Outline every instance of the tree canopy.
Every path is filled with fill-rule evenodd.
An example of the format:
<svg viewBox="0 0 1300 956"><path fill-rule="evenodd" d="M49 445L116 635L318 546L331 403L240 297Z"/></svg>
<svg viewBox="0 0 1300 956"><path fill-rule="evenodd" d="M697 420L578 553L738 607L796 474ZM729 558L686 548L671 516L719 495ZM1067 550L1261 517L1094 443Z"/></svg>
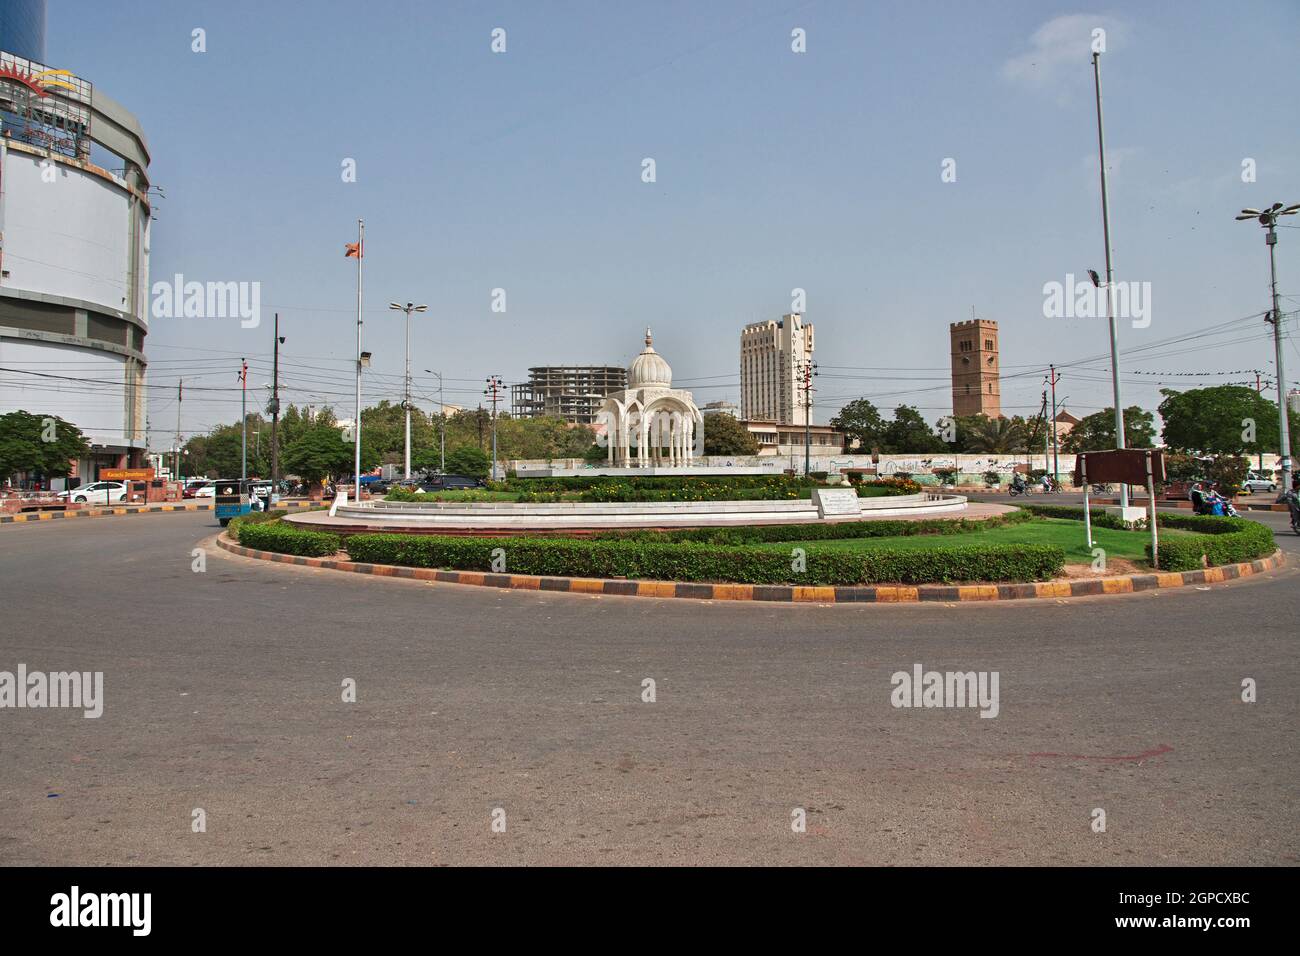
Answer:
<svg viewBox="0 0 1300 956"><path fill-rule="evenodd" d="M1061 451L1068 453L1109 450L1116 448L1114 407L1109 407L1081 419L1060 441ZM1128 448L1150 448L1154 446L1155 436L1154 416L1138 406L1129 406L1124 409L1125 443Z"/></svg>
<svg viewBox="0 0 1300 956"><path fill-rule="evenodd" d="M1158 409L1164 424L1162 434L1165 444L1172 449L1194 453L1221 455L1238 455L1277 451L1279 421L1277 405L1247 386L1222 385L1183 391L1162 389L1163 400ZM1292 454L1300 440L1293 427L1291 432ZM1296 416L1291 414L1289 421L1294 424Z"/></svg>
<svg viewBox="0 0 1300 956"><path fill-rule="evenodd" d="M60 477L70 474L73 461L89 454L89 444L81 431L75 426L56 416L35 414L20 410L0 415L0 482L19 471L38 472L47 477Z"/></svg>
<svg viewBox="0 0 1300 956"><path fill-rule="evenodd" d="M736 455L757 455L759 450L757 439L740 421L728 414L713 414L706 416L702 425L703 433L703 455L731 456Z"/></svg>

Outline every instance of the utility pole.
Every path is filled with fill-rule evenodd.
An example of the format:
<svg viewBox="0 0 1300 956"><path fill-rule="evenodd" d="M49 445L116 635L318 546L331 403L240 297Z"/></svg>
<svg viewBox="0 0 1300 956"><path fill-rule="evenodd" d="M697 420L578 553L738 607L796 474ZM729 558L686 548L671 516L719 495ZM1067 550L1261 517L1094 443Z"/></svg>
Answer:
<svg viewBox="0 0 1300 956"><path fill-rule="evenodd" d="M811 391L813 391L812 384L812 378L818 374L817 362L800 362L795 372L801 376L804 395L803 404L805 408L805 477L810 474L811 427L812 407Z"/></svg>
<svg viewBox="0 0 1300 956"><path fill-rule="evenodd" d="M1256 387L1257 393L1262 395L1263 391L1263 387L1261 379L1261 374L1259 370L1256 370ZM1258 454L1257 462L1258 466L1258 471L1263 475L1262 447Z"/></svg>
<svg viewBox="0 0 1300 956"><path fill-rule="evenodd" d="M278 394L278 353L279 347L283 340L278 333L278 311L274 317L273 363L273 379L271 409L272 419L271 442L271 458L272 502L279 493L279 472L278 421L280 409Z"/></svg>
<svg viewBox="0 0 1300 956"><path fill-rule="evenodd" d="M423 312L427 311L427 305L422 304L417 306L410 302L403 306L395 302L390 302L389 309L404 312L406 316L406 361L405 384L403 407L405 411L405 453L404 478L409 480L411 476L411 365L411 316L413 312Z"/></svg>
<svg viewBox="0 0 1300 956"><path fill-rule="evenodd" d="M247 374L248 366L245 358L241 358L241 368L239 376L242 385L241 396L241 419L242 429L241 452L241 481L247 480L247 419L246 406L247 384Z"/></svg>
<svg viewBox="0 0 1300 956"><path fill-rule="evenodd" d="M1094 71L1100 166L1100 171L1106 274L1106 293L1111 353L1113 397L1114 403L1116 449L1124 449L1126 445L1120 386L1119 357L1117 323L1114 311L1113 270L1106 172L1099 52L1094 51L1092 55ZM1127 509L1130 505L1128 484L1122 482L1120 508Z"/></svg>
<svg viewBox="0 0 1300 956"><path fill-rule="evenodd" d="M445 437L446 415L444 397L444 386L442 374L425 368L425 373L434 375L438 378L439 386L439 397L440 417L439 421L440 441L441 471L445 473L446 462L445 461Z"/></svg>
<svg viewBox="0 0 1300 956"><path fill-rule="evenodd" d="M492 440L491 475L494 481L497 477L497 437L496 432L497 406L500 399L502 383L501 378L495 374L486 379L488 385L483 394L490 396L492 404L491 423Z"/></svg>
<svg viewBox="0 0 1300 956"><path fill-rule="evenodd" d="M181 443L182 434L181 429L181 405L183 398L183 378L178 378L177 406L177 415L176 438L175 443L176 451L174 457L175 461L173 470L177 481L181 479L180 471Z"/></svg>
<svg viewBox="0 0 1300 956"><path fill-rule="evenodd" d="M1047 470L1050 459L1050 440L1047 428L1047 420L1048 394L1045 388L1042 394L1042 402L1040 408L1040 416L1043 422L1044 428L1043 434L1044 446L1044 459L1045 471ZM1032 460L1030 466L1032 470Z"/></svg>
<svg viewBox="0 0 1300 956"><path fill-rule="evenodd" d="M1059 456L1058 439L1056 423L1057 419L1056 391L1055 386L1061 377L1055 372L1054 365L1049 365L1049 381L1051 392L1051 405L1052 415L1050 425L1052 454L1053 482L1059 485Z"/></svg>

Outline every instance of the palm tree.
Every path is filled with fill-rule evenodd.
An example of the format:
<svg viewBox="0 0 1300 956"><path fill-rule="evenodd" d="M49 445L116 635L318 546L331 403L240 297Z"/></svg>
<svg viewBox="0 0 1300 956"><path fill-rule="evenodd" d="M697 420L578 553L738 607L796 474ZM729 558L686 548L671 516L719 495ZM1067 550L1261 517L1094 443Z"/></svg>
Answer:
<svg viewBox="0 0 1300 956"><path fill-rule="evenodd" d="M968 424L966 447L971 451L987 453L1008 453L1022 450L1026 447L1029 436L1023 422L1015 421L1002 417L991 419L983 415L972 416Z"/></svg>

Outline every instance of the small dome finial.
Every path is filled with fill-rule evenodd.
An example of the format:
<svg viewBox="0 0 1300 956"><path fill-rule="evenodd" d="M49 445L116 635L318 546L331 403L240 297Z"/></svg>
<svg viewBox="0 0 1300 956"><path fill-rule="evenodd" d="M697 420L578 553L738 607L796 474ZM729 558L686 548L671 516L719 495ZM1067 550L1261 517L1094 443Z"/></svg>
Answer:
<svg viewBox="0 0 1300 956"><path fill-rule="evenodd" d="M645 341L645 346L652 346L652 335L650 327L647 327Z"/></svg>

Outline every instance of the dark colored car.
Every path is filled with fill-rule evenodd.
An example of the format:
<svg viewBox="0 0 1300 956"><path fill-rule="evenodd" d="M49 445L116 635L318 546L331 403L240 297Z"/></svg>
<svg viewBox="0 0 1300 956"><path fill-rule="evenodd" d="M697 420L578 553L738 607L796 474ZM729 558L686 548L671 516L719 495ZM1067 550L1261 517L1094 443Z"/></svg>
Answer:
<svg viewBox="0 0 1300 956"><path fill-rule="evenodd" d="M423 488L428 491L461 490L468 490L485 487L486 482L482 479L457 475L430 475L424 483Z"/></svg>

